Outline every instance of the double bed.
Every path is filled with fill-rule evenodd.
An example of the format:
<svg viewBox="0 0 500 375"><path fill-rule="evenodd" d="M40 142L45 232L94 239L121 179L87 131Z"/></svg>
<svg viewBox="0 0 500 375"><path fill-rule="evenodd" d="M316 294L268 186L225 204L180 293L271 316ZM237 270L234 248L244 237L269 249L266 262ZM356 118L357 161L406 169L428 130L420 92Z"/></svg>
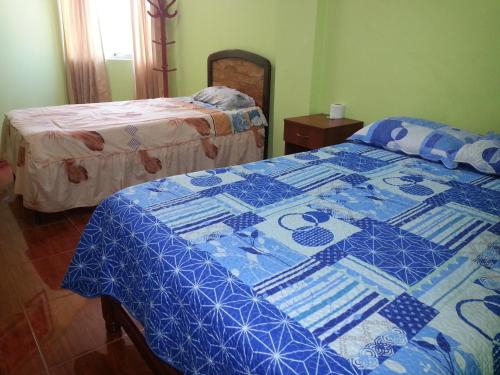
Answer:
<svg viewBox="0 0 500 375"><path fill-rule="evenodd" d="M255 102L255 107L226 110L187 97L169 98L24 109L12 111L7 114L3 125L0 152L0 160L5 159L12 165L16 178L13 192L22 196L25 207L42 212L56 212L78 207L95 206L107 196L128 186L162 177L260 160L267 155L267 142L270 99L270 83L271 65L267 59L249 52L238 50L216 52L208 57L208 85L230 87L250 96Z"/></svg>
<svg viewBox="0 0 500 375"><path fill-rule="evenodd" d="M101 297L107 330L125 328L156 373L226 374L494 374L500 370L500 250L500 179L462 167L450 170L440 164L364 144L351 142L313 151L235 166L170 177L123 189L99 204L85 230L62 285L86 297ZM130 318L130 313L144 329L143 336Z"/></svg>

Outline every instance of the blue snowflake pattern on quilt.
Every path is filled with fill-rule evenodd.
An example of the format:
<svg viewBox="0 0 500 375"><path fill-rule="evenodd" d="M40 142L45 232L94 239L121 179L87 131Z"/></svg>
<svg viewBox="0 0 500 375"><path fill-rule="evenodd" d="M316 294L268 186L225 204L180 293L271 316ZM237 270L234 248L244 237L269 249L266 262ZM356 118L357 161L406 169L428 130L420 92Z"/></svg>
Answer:
<svg viewBox="0 0 500 375"><path fill-rule="evenodd" d="M421 280L454 255L454 251L434 243L401 229L387 224L366 218L355 223L363 230L354 234L347 239L339 243L333 248L326 249L327 252L340 251L347 253L390 274L408 285L413 285Z"/></svg>
<svg viewBox="0 0 500 375"><path fill-rule="evenodd" d="M189 375L202 374L414 374L425 372L444 374L470 373L488 374L498 370L500 326L498 274L500 233L500 184L497 178L462 169L450 170L434 163L366 145L347 143L309 152L237 166L171 177L127 188L106 199L97 207L83 233L62 285L86 297L113 295L143 326L148 345L161 359Z"/></svg>
<svg viewBox="0 0 500 375"><path fill-rule="evenodd" d="M224 192L229 194L252 206L257 208L274 203L278 201L299 195L301 190L271 178L258 174L252 174L247 176L245 181L237 182L229 185L224 188Z"/></svg>
<svg viewBox="0 0 500 375"><path fill-rule="evenodd" d="M310 162L310 164L320 164L327 163L332 164L349 169L350 170L358 172L365 172L382 167L388 164L386 161L348 152L340 151L330 158Z"/></svg>

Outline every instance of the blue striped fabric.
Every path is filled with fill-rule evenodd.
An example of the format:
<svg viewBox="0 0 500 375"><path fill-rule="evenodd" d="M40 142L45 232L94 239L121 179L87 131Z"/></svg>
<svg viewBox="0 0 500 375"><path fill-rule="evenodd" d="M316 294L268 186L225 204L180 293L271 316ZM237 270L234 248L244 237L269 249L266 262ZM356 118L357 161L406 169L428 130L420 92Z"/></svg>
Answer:
<svg viewBox="0 0 500 375"><path fill-rule="evenodd" d="M176 176L125 189L104 201L96 210L86 228L64 280L64 286L88 297L110 295L116 298L144 325L146 338L153 351L164 360L187 374L500 374L500 184L498 178L463 169L450 170L439 164L360 144L348 143L304 153L228 168Z"/></svg>

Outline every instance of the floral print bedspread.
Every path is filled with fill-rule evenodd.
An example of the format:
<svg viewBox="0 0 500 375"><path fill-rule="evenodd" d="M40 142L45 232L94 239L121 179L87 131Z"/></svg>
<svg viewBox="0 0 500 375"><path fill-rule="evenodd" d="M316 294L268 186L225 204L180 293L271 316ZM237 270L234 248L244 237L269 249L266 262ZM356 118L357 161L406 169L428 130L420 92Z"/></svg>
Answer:
<svg viewBox="0 0 500 375"><path fill-rule="evenodd" d="M71 192L71 184L81 184L89 180L109 194L130 184L113 183L113 189L106 189L106 180L124 180L119 171L134 173L137 163L146 173L145 179L131 181L136 183L167 175L164 166L173 163L172 157L180 159L179 155L166 155L177 146L185 148L192 143L201 150L201 155L186 149L185 160L178 171L175 167L173 173L187 172L207 168L206 163L192 160L197 157L201 159L218 160L212 167L228 165L221 158L227 158L228 148L221 157L221 143L215 140L220 137L235 136L248 132L246 136L256 149L262 151L264 144L263 127L268 125L260 108L254 107L231 111L222 111L212 106L187 98L169 98L35 108L11 111L6 116L3 126L0 153L0 159L6 159L14 166L16 175L16 193L24 196L26 206L48 212L84 205L96 205L100 200L88 199L79 203L62 204L61 200L76 200L70 197L78 192ZM249 159L244 156L248 148L243 147L242 156L237 162L258 160L253 154ZM54 187L59 184L65 185L67 191L63 192ZM107 169L108 175L99 175L98 170ZM97 178L105 180L96 183ZM230 152L239 152L236 148Z"/></svg>

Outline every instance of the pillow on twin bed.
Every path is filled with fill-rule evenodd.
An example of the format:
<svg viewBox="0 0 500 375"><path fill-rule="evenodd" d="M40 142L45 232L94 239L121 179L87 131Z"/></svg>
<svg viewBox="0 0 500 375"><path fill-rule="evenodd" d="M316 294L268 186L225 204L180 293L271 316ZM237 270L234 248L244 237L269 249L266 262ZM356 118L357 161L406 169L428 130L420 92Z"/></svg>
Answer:
<svg viewBox="0 0 500 375"><path fill-rule="evenodd" d="M500 134L489 133L489 134L470 144L464 145L457 153L455 159L456 162L463 163L470 165L480 172L500 175Z"/></svg>
<svg viewBox="0 0 500 375"><path fill-rule="evenodd" d="M379 146L392 151L399 151L411 155L417 155L425 159L433 161L441 161L447 168L456 168L458 164L455 157L462 146L475 142L481 137L464 130L453 128L444 124L421 119L406 117L389 117L375 122L363 128L350 137L349 139Z"/></svg>
<svg viewBox="0 0 500 375"><path fill-rule="evenodd" d="M237 90L223 86L214 86L203 89L191 96L194 100L210 104L215 106L223 110L233 110L251 107L255 106L255 102L253 98Z"/></svg>

